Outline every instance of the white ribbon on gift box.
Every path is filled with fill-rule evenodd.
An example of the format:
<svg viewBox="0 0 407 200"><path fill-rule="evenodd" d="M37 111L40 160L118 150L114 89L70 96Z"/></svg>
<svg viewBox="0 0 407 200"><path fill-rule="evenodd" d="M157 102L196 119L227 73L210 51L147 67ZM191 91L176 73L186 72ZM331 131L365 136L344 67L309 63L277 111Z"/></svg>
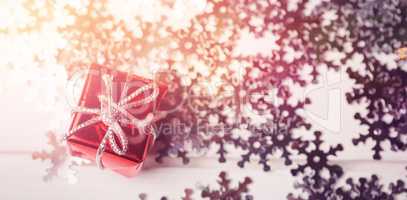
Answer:
<svg viewBox="0 0 407 200"><path fill-rule="evenodd" d="M109 75L103 75L102 78L106 89L103 95L98 96L100 103L100 108L74 107L73 112L79 113L97 115L80 124L76 127L70 130L64 137L65 140L74 133L83 128L102 121L108 128L96 152L96 163L99 168L103 169L102 156L106 146L107 141L109 141L110 146L115 153L119 155L123 155L127 152L128 146L128 140L126 135L119 124L131 124L138 128L142 134L146 134L146 127L154 136L154 131L151 126L153 119L153 114L149 113L144 119L138 119L128 112L129 108L145 105L155 100L158 96L159 90L155 83L147 84L137 89L129 95L124 97L122 92L122 97L118 103L114 102L112 94L113 87L112 82L112 77ZM135 101L130 101L135 97L149 90L153 90L150 95L142 99ZM115 136L120 140L121 148L119 146L116 141ZM127 93L127 84L125 84L123 92Z"/></svg>

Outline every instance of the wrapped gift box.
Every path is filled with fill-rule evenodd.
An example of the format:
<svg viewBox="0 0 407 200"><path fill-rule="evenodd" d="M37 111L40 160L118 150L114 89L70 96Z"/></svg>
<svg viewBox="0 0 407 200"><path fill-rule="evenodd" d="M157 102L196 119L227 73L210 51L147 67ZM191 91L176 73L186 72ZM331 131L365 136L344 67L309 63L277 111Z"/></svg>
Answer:
<svg viewBox="0 0 407 200"><path fill-rule="evenodd" d="M118 155L107 140L101 159L104 168L107 168L126 176L134 176L140 169L147 155L148 151L154 142L155 136L152 128L146 128L144 133L137 127L130 123L119 123L121 128L125 134L127 141L127 151L122 155ZM114 71L99 65L93 65L88 73L79 102L79 107L94 109L101 109L101 102L99 98L104 92L106 86L103 84L102 76L109 75L112 81L111 88L111 94L113 102L119 102L123 97L122 92L127 88L125 94L129 94L133 93L138 89L148 84L152 84L153 81L135 75L131 75L124 72ZM97 122L79 129L67 137L67 141L72 155L95 161L98 149L109 128L107 124L102 121ZM143 119L152 114L158 106L160 101L166 92L166 87L161 85L157 85L158 90L158 94L155 99L150 102L134 107L128 108L127 112L138 119ZM70 130L74 129L84 122L89 120L96 115L77 111L74 115ZM129 103L140 100L152 94L153 90L147 90L132 98ZM112 134L116 141L120 141L119 135ZM123 144L117 142L118 148L123 148Z"/></svg>

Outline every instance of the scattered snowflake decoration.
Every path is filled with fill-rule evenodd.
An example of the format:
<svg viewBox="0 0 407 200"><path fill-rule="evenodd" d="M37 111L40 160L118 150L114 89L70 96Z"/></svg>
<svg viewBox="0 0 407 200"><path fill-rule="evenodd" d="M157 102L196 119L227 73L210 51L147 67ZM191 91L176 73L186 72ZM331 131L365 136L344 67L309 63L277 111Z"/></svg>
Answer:
<svg viewBox="0 0 407 200"><path fill-rule="evenodd" d="M191 189L185 189L184 192L184 196L179 199L181 200L193 200L192 196L194 191ZM148 195L144 193L140 193L142 194L139 194L139 199L142 200L148 200ZM169 198L164 196L159 199L161 200L169 200Z"/></svg>
<svg viewBox="0 0 407 200"><path fill-rule="evenodd" d="M44 150L40 152L34 152L31 157L35 160L39 159L43 161L48 160L50 160L52 165L50 168L46 169L46 173L48 173L44 176L44 180L47 181L58 175L58 171L64 163L68 156L66 146L61 144L58 140L55 134L51 132L49 132L48 134L47 132L48 141L49 139L48 144L52 146L53 150L50 152L48 152Z"/></svg>
<svg viewBox="0 0 407 200"><path fill-rule="evenodd" d="M130 71L137 70L129 66L140 66L155 62L170 71L174 71L178 77L168 82L175 87L167 97L170 106L175 100L176 111L164 112L163 119L158 122L159 132L163 131L161 124L168 126L173 131L169 134L160 134L158 141L157 161L161 162L166 157L180 157L184 163L189 163L189 156L195 151L204 151L214 144L219 146L219 161L225 162L227 153L226 146L230 145L251 151L257 151L262 160L267 160L270 153L259 153L264 150L255 150L251 144L259 134L254 134L250 141L235 136L232 132L241 126L240 118L244 105L240 97L259 88L246 87L245 82L251 82L255 85L263 81L274 86L288 87L286 81L290 80L302 86L310 83L301 77L303 66L309 65L312 69L310 73L314 80L318 74L315 61L322 63L323 52L339 47L332 43L330 32L335 32L338 27L324 27L320 30L318 25L324 17L319 13L304 13L309 1L300 1L292 5L285 2L231 1L215 1L209 0L202 11L193 16L187 25L179 27L170 26L165 16L154 22L148 22L135 15L134 20L138 31L126 22L116 19L107 9L107 1L90 1L82 10L68 4L64 10L75 20L59 29L64 38L69 41L69 45L59 51L58 61L65 64L69 72L73 73L75 68L84 68L93 62L116 68L124 68ZM277 35L278 48L267 55L246 56L232 54L244 30L248 30L259 37L269 34ZM289 150L281 146L288 145L291 135L286 133L283 143L274 142L280 146L271 151L282 150L286 163L290 163ZM207 119L215 119L218 127L226 127L226 131L216 131ZM344 36L335 36L334 42L341 43ZM295 122L293 125L285 125L293 129L303 126ZM261 72L259 76L250 77L256 70ZM266 169L270 168L265 161L261 161ZM274 132L267 128L258 132ZM251 123L245 123L244 126L251 127ZM245 66L236 69L236 64ZM200 131L202 127L211 131ZM312 40L321 36L322 40ZM259 17L262 22L256 23ZM300 52L310 52L309 55Z"/></svg>
<svg viewBox="0 0 407 200"><path fill-rule="evenodd" d="M50 151L43 150L39 152L34 152L31 157L35 160L48 161L48 159L51 163L51 167L46 169L46 175L43 177L44 181L49 181L56 177L63 177L67 179L69 183L73 183L77 182L76 171L72 168L76 166L89 165L91 162L81 159L76 159L69 156L68 150L65 144L62 144L55 133L51 132L47 133L48 140L48 144L51 146L52 150Z"/></svg>
<svg viewBox="0 0 407 200"><path fill-rule="evenodd" d="M365 0L363 1L358 1L358 8L353 10L355 13L357 21L357 27L354 31L357 36L357 41L361 50L367 54L379 51L389 53L394 52L394 49L397 49L406 45L407 41L407 3L403 0L398 1L388 0L379 2L373 1Z"/></svg>
<svg viewBox="0 0 407 200"><path fill-rule="evenodd" d="M404 199L407 195L407 189L404 181L400 180L386 184L381 181L377 175L373 174L370 178L360 177L357 182L352 178L348 178L343 185L339 178L330 177L329 179L322 178L317 186L315 183L315 179L310 176L306 176L299 182L295 183L294 187L301 191L301 195L297 196L291 193L287 196L287 200L302 200L306 199L325 200L352 200L356 199L365 200L369 199L376 200L387 200Z"/></svg>
<svg viewBox="0 0 407 200"><path fill-rule="evenodd" d="M405 98L407 95L407 72L399 68L389 69L377 60L370 60L367 64L367 75L362 75L355 71L349 69L348 73L351 78L355 80L358 87L355 87L352 92L346 94L348 103L355 103L367 102L367 114L363 115L359 113L355 113L355 119L359 120L362 125L368 126L368 134L362 134L357 138L353 140L354 144L364 143L369 139L373 140L375 144L372 149L374 153L373 159L381 159L381 152L384 151L382 144L386 142L390 142L391 150L396 151L405 151L407 144L404 138L407 136L405 125L407 123L405 115L407 111L407 106Z"/></svg>
<svg viewBox="0 0 407 200"><path fill-rule="evenodd" d="M296 182L294 186L294 188L300 190L302 194L302 195L297 196L292 193L288 194L287 197L288 200L303 200L307 199L320 200L335 200L337 199L335 193L335 187L337 182L336 178L332 177L325 179L326 178L321 178L317 180L310 176L306 176L304 177L303 177L301 182Z"/></svg>
<svg viewBox="0 0 407 200"><path fill-rule="evenodd" d="M1 12L5 14L8 18L4 20L0 20L0 34L25 34L34 32L39 31L48 23L54 18L54 10L55 2L51 0L45 0L40 2L33 0L23 0L25 1L13 2L2 2L1 5L2 7ZM16 7L16 3L21 5Z"/></svg>
<svg viewBox="0 0 407 200"><path fill-rule="evenodd" d="M248 177L246 177L243 181L239 183L237 188L235 188L231 187L231 180L227 178L227 176L226 172L221 172L219 175L219 179L218 183L220 187L218 188L220 189L211 189L209 186L204 188L200 195L204 198L205 198L213 200L230 199L242 200L245 199L252 199L252 195L248 194L249 190L248 186L252 183L252 180Z"/></svg>
<svg viewBox="0 0 407 200"><path fill-rule="evenodd" d="M262 37L272 35L276 35L277 50L271 53L275 64L284 66L287 71L294 72L292 69L301 70L307 65L311 67L309 74L313 82L316 82L319 74L317 67L322 64L327 66L331 69L337 70L345 63L346 59L341 59L337 62L327 59L327 53L334 52L344 52L344 44L352 39L350 34L347 30L352 28L349 15L341 16L337 15L341 6L333 6L338 2L334 1L321 2L312 8L313 1L304 0L299 1L246 1L238 6L244 14L244 20L250 31L258 37Z"/></svg>
<svg viewBox="0 0 407 200"><path fill-rule="evenodd" d="M306 168L310 169L313 174L312 177L315 181L315 185L319 185L319 180L323 180L322 173L325 168L329 173L330 177L336 178L343 176L343 169L339 165L333 164L329 164L329 157L334 157L338 155L336 154L344 149L341 144L334 146L330 146L329 151L324 151L321 146L324 140L321 140L322 132L318 131L314 132L315 139L311 141L306 141L301 145L297 149L299 153L306 156L307 163L301 164L296 168L291 170L292 175L296 176L300 173L306 173ZM314 145L309 150L310 143Z"/></svg>
<svg viewBox="0 0 407 200"><path fill-rule="evenodd" d="M158 147L156 160L161 163L164 158L169 156L181 158L185 165L189 162L188 152L195 150L200 151L206 148L202 136L199 132L198 116L195 111L195 109L190 106L191 100L189 94L191 90L191 86L183 86L179 75L175 73L165 73L164 82L172 84L165 98L161 104L159 109L163 116L158 122L157 120L156 129L159 136L156 143ZM186 148L188 142L193 148Z"/></svg>
<svg viewBox="0 0 407 200"><path fill-rule="evenodd" d="M168 39L166 39L164 21L150 22L145 21L136 15L133 16L134 20L130 25L124 21L113 16L108 7L108 1L104 0L102 1L88 1L83 8L78 8L74 5L69 4L64 7L64 11L71 17L72 22L59 27L59 33L69 42L66 47L59 49L57 59L61 63L65 65L69 73L72 74L81 69L87 69L91 64L96 63L112 68L120 69L132 72L136 69L129 66L143 66L148 69L155 60L162 57L155 55L159 52L164 55L164 49L160 49L164 44L168 44Z"/></svg>
<svg viewBox="0 0 407 200"><path fill-rule="evenodd" d="M238 145L246 152L242 155L242 159L237 164L243 168L245 163L250 161L251 156L259 156L259 162L263 167L263 171L269 171L272 167L268 164L269 158L277 152L281 152L281 158L284 159L286 165L291 165L292 163L291 157L293 150L297 148L302 141L301 138L297 138L293 136L293 130L299 128L309 129L311 125L305 122L303 118L296 113L299 109L303 109L304 105L309 103L309 100L297 103L297 105L290 105L286 99L284 102L277 106L268 104L268 108L264 110L272 115L272 119L268 122L258 128L251 129L252 134L247 141L241 141L242 145ZM265 100L263 99L258 102L267 104Z"/></svg>
<svg viewBox="0 0 407 200"><path fill-rule="evenodd" d="M178 30L170 30L169 33L174 40L174 44L176 44L172 49L174 50L174 54L180 53L184 57L180 61L188 64L190 59L200 62L210 68L221 66L226 66L235 58L232 54L233 49L240 36L241 23L240 20L238 10L233 8L234 1L226 0L227 1L207 0L205 9L191 20L190 25Z"/></svg>
<svg viewBox="0 0 407 200"><path fill-rule="evenodd" d="M252 179L248 177L245 177L244 180L238 183L237 187L232 187L231 182L233 181L227 177L227 173L223 170L218 176L219 180L217 182L219 186L216 190L210 186L200 186L198 190L201 190L201 199L216 200L250 200L254 197L249 193L249 185L252 184ZM179 199L184 200L192 200L193 198L194 190L189 188L184 190L184 195ZM138 195L140 200L148 200L148 196L146 193L142 193ZM165 200L171 199L165 196L160 199Z"/></svg>
<svg viewBox="0 0 407 200"><path fill-rule="evenodd" d="M348 200L355 199L362 199L383 200L387 200L402 199L407 198L407 189L404 182L401 180L399 180L395 183L390 183L388 186L387 191L384 184L380 182L380 180L377 175L372 175L371 178L359 178L358 182L355 182L352 177L346 180L347 187L342 187L337 189L336 192L338 199Z"/></svg>
<svg viewBox="0 0 407 200"><path fill-rule="evenodd" d="M207 0L204 7L198 13L184 13L187 20L175 26L170 23L172 17L166 12L176 8L177 1L163 0L159 12L152 14L155 20L148 20L137 13L125 17L112 13L111 2L87 0L80 3L24 0L21 9L11 9L12 13L24 13L28 20L9 23L0 19L0 36L15 32L20 35L45 30L55 30L65 41L64 45L58 45L55 62L64 65L69 75L96 63L132 73L141 70L165 72L158 80L170 85L169 92L157 113L156 129L159 136L155 144L157 162L163 162L166 157L177 157L186 165L195 154L201 155L211 148L217 148L218 162L226 162L230 150L242 151L241 159L237 164L242 168L254 159L267 171L273 169L268 160L276 156L283 159L286 165L292 165L292 157L296 152L306 156L306 164L300 165L291 171L294 176L306 175L296 186L304 191L306 197L290 195L290 199L393 199L406 193L405 183L401 180L386 186L374 175L370 178L348 179L345 186L338 186L337 181L342 177L343 171L339 165L329 164L329 159L344 149L340 145L332 146L326 151L322 149L322 132L314 132L315 139L310 141L304 140L302 135L294 136L293 131L299 129L310 130L311 126L299 113L310 102L307 98L295 104L288 103L293 95L293 85L304 88L318 81L320 65L336 70L348 65L355 55L362 56L362 66L350 66L346 73L356 83L346 97L349 104L366 104L367 114L356 113L355 118L367 131L352 139L354 146L373 141L373 159L381 159L386 144L390 144L389 150L400 152L407 150L407 76L404 49L407 45L407 2L403 0L334 0L317 2L309 0L286 1L266 0ZM33 159L52 162L44 177L46 181L61 175L64 168L74 177L73 166L88 164L69 157L65 146L59 143L55 134L49 132L48 137L52 150L32 153ZM249 177L242 182L233 189L224 171L219 176L219 189L205 187L201 194L203 198L216 199L253 199L248 193ZM246 32L257 39L272 38L273 48L265 52L236 53L240 40ZM188 200L192 198L192 190L186 189L183 199ZM34 57L37 65L42 66L41 60L52 56ZM139 199L146 199L147 195L141 194ZM399 60L394 59L398 48ZM329 177L324 177L323 172L329 172ZM63 15L63 19L54 20Z"/></svg>

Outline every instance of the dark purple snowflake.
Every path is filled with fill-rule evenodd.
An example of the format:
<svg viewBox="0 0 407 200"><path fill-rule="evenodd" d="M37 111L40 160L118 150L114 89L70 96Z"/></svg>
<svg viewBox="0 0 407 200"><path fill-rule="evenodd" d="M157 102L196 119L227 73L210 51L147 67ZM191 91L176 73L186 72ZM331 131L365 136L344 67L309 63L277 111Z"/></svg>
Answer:
<svg viewBox="0 0 407 200"><path fill-rule="evenodd" d="M292 150L298 147L301 142L301 138L295 138L292 133L294 129L303 127L307 129L310 129L310 124L306 123L303 118L296 113L299 109L303 109L304 105L309 103L310 101L300 102L295 105L290 105L286 99L284 102L277 106L268 104L268 107L263 111L272 113L270 113L273 117L269 122L259 127L255 127L249 130L253 132L246 142L240 142L240 147L246 152L242 155L242 159L237 163L242 168L246 162L250 162L251 158L255 156L259 158L259 162L263 167L263 171L269 171L271 168L268 163L270 157L278 152L281 152L280 157L284 159L286 165L292 164L291 156L292 154ZM262 103L267 104L264 100L259 100L257 106Z"/></svg>
<svg viewBox="0 0 407 200"><path fill-rule="evenodd" d="M338 199L335 194L335 189L337 182L337 178L331 177L326 179L324 178L316 179L310 176L307 176L303 177L301 182L299 182L295 183L294 188L295 188L301 191L302 195L295 195L292 193L288 194L287 199L288 200L303 200L307 199L311 200L336 200Z"/></svg>
<svg viewBox="0 0 407 200"><path fill-rule="evenodd" d="M174 72L169 73L164 73L158 78L165 83L171 84L165 99L164 99L159 108L160 112L164 114L157 122L156 126L156 131L159 135L156 142L157 154L156 160L161 163L164 158L169 156L181 158L184 164L189 163L188 151L191 149L184 149L185 142L193 141L193 148L199 149L204 148L202 139L198 133L198 121L195 111L188 105L188 93L191 88L181 85L181 78Z"/></svg>
<svg viewBox="0 0 407 200"><path fill-rule="evenodd" d="M363 0L358 2L358 9L355 11L358 22L358 28L354 31L357 31L357 38L360 45L362 45L366 53L370 53L379 51L381 52L392 53L394 50L404 46L407 44L407 5L404 0L396 1L392 0L376 1Z"/></svg>
<svg viewBox="0 0 407 200"><path fill-rule="evenodd" d="M407 136L406 128L407 119L405 115L407 112L407 105L406 101L407 91L407 72L399 68L389 69L378 60L372 59L366 63L366 69L367 75L362 75L357 72L348 69L349 77L355 80L356 86L351 93L346 94L348 103L358 103L367 102L367 114L363 115L359 113L355 113L355 119L359 120L362 125L368 126L368 134L362 134L357 138L353 140L354 144L364 143L369 139L373 140L375 143L372 149L374 153L373 159L381 159L381 152L384 151L382 144L389 141L392 151L403 151L407 148L407 143L404 138Z"/></svg>
<svg viewBox="0 0 407 200"><path fill-rule="evenodd" d="M182 199L180 200L193 200L192 196L193 194L193 190L191 189L185 189L184 192L184 196L180 198ZM148 195L146 193L142 193L140 194L139 195L139 199L142 200L148 200ZM165 196L164 196L159 199L161 200L169 200L169 198Z"/></svg>
<svg viewBox="0 0 407 200"><path fill-rule="evenodd" d="M252 182L251 178L247 177L241 182L238 183L237 187L232 187L231 183L231 179L227 178L227 174L224 170L218 175L219 179L217 182L219 186L217 189L213 189L211 186L207 186L200 188L201 192L201 196L203 199L216 200L252 200L253 196L249 192L249 186ZM184 190L184 195L180 200L192 200L194 190L188 188ZM147 195L148 194L142 193L138 196L140 200L148 200ZM165 196L160 199L163 200L168 200L168 197Z"/></svg>
<svg viewBox="0 0 407 200"><path fill-rule="evenodd" d="M266 87L274 86L276 88L282 87L284 81L290 80L300 85L300 86L304 86L308 83L300 76L301 64L298 60L291 60L289 61L282 58L287 53L283 51L275 51L272 55L267 57L263 56L257 56L252 59L252 66L248 70L247 74L245 78L247 81L251 81L254 83L245 83L250 85L242 87L250 89L253 84L256 83ZM255 73L255 72L259 72L259 76L254 78L250 77L251 73Z"/></svg>
<svg viewBox="0 0 407 200"><path fill-rule="evenodd" d="M158 113L163 115L157 123L157 132L160 134L157 140L158 148L158 154L157 161L161 162L163 158L169 156L182 158L185 164L189 162L189 154L200 153L207 150L212 144L216 144L220 146L219 154L221 155L220 160L224 160L226 152L224 144L234 140L231 136L231 130L235 125L235 119L229 115L224 113L226 109L233 108L236 104L233 95L226 96L221 98L211 95L205 94L205 88L200 85L200 81L204 81L203 77L199 75L195 78L191 80L191 84L183 85L181 80L182 76L175 71L172 73L164 73L165 75L158 79L164 81L170 85L169 92L161 105ZM217 94L221 96L230 93L220 88ZM218 121L214 124L209 120L215 117Z"/></svg>
<svg viewBox="0 0 407 200"><path fill-rule="evenodd" d="M352 28L354 20L350 15L353 12L345 12L350 8L355 7L354 2L348 1L322 2L312 9L308 8L313 4L310 0L305 0L293 2L283 1L262 1L242 0L240 4L237 6L242 14L245 27L247 28L258 37L263 37L271 34L278 36L276 43L280 49L272 52L273 56L272 60L277 60L277 64L282 61L287 62L284 67L289 69L296 68L300 70L307 65L311 68L310 75L315 83L319 74L318 69L318 65L324 64L329 68L337 70L346 62L346 57L337 62L326 59L326 54L333 51L344 51L344 44L349 41L353 41L348 30ZM336 18L331 17L336 14Z"/></svg>
<svg viewBox="0 0 407 200"><path fill-rule="evenodd" d="M289 100L292 95L290 89L290 84L287 84L288 80L303 86L307 83L299 75L299 68L280 58L277 54L283 52L276 52L275 58L270 57L258 56L251 60L252 67L248 68L239 89L245 93L246 98L241 100L241 105L252 110L249 111L245 110L240 114L240 118L238 119L239 125L245 125L246 130L250 132L249 136L245 138L235 137L233 141L228 137L226 137L234 146L244 151L242 158L238 163L239 167L244 167L245 163L250 162L252 158L259 158L258 162L262 165L265 171L269 171L271 168L268 163L272 156L281 153L280 157L284 159L286 165L291 165L291 161L292 149L299 144L301 139L293 136L293 130L303 128L308 129L312 126L306 122L302 116L297 113L310 103L309 99L299 101L295 104L290 104ZM266 121L257 124L258 120L247 114L247 112L251 112Z"/></svg>
<svg viewBox="0 0 407 200"><path fill-rule="evenodd" d="M201 197L203 198L207 198L211 200L238 200L253 199L251 195L247 192L249 192L249 187L248 187L252 182L252 180L248 177L247 177L242 181L244 182L240 182L236 188L231 187L231 179L228 179L227 176L226 172L221 172L219 175L219 179L218 183L220 187L217 189L211 189L211 187L205 187L201 193Z"/></svg>
<svg viewBox="0 0 407 200"><path fill-rule="evenodd" d="M395 183L389 183L387 191L384 184L380 182L380 180L377 175L372 175L370 179L364 178L359 178L358 182L356 182L351 178L347 179L346 183L348 187L342 187L337 189L336 192L338 199L345 200L349 200L358 199L363 200L367 199L372 200L388 200L403 199L407 198L407 189L404 182L401 180L399 180Z"/></svg>
<svg viewBox="0 0 407 200"><path fill-rule="evenodd" d="M318 181L318 185L315 185L316 181L313 177L307 176L304 177L301 182L297 182L294 186L295 188L300 190L303 194L297 196L291 193L287 196L287 200L303 200L307 199L324 200L388 200L403 199L407 197L407 189L404 181L400 180L387 184L387 185L382 182L377 175L372 175L371 178L367 178L363 177L358 179L356 183L353 178L348 178L345 184L342 185L340 179L332 177L327 179L323 178Z"/></svg>
<svg viewBox="0 0 407 200"><path fill-rule="evenodd" d="M348 76L356 82L352 92L346 95L348 103L366 103L367 114L355 113L355 119L359 120L361 124L368 127L368 132L360 134L358 138L353 139L353 144L358 145L361 143L365 143L371 139L374 143L372 149L374 153L373 158L378 160L382 158L381 152L385 151L382 144L389 143L392 151L404 151L407 146L406 136L407 130L407 119L405 115L407 111L406 99L407 93L407 72L402 67L402 63L398 61L397 66L392 66L385 64L386 60L377 58L377 54L387 54L396 52L396 50L406 45L406 37L407 4L403 1L394 1L390 0L380 1L369 1L365 0L354 2L358 6L347 7L345 12L353 11L351 15L356 20L351 31L353 39L352 46L353 49L350 54L358 53L364 56L363 63L366 69L360 69L359 71L347 70Z"/></svg>
<svg viewBox="0 0 407 200"><path fill-rule="evenodd" d="M306 173L306 168L310 169L313 174L311 177L315 180L315 184L317 185L319 184L319 180L323 180L322 173L325 168L329 173L330 177L335 178L340 178L343 174L343 169L338 165L333 164L329 164L329 157L333 156L337 156L337 152L344 150L341 144L335 146L331 146L328 151L324 151L321 147L323 140L321 140L322 133L319 131L314 131L315 139L311 141L306 141L301 145L297 149L299 153L306 156L306 164L301 164L296 168L291 170L292 175L296 176L300 173ZM314 146L310 148L310 143Z"/></svg>
<svg viewBox="0 0 407 200"><path fill-rule="evenodd" d="M240 22L238 16L239 13L230 6L233 1L208 1L206 9L194 17L189 25L181 29L167 28L170 36L176 45L170 47L173 56L182 55L180 59L170 61L169 67L173 72L173 79L167 83L172 86L170 91L163 103L163 109L167 111L170 106L172 111L166 112L165 118L158 122L158 126L170 126L172 131L167 134L160 134L158 141L162 143L159 153L158 160L159 161L171 154L182 158L185 164L189 159L187 155L194 151L203 151L208 148L213 139L221 148L220 154L227 154L223 148L224 139L218 134L217 127L223 129L228 126L232 127L234 123L226 122L231 120L221 112L231 107L232 109L236 108L235 96L231 95L236 92L237 84L231 81L237 79L238 72L232 72L228 67L235 58L232 54L232 50L238 39ZM214 80L222 80L221 85L214 88L208 88L208 83ZM214 125L210 123L208 119L212 117L218 118L218 122ZM196 65L206 66L204 70L196 68ZM224 89L229 86L232 87L232 91ZM222 133L225 135L230 135L230 133ZM182 70L179 66L185 66ZM186 148L186 146L192 146L192 148Z"/></svg>

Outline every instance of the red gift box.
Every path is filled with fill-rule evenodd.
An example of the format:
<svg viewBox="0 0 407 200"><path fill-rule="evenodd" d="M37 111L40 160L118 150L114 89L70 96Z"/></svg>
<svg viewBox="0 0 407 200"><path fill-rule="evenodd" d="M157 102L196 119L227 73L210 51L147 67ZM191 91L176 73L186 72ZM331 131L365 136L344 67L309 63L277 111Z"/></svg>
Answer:
<svg viewBox="0 0 407 200"><path fill-rule="evenodd" d="M75 112L73 118L70 128L71 133L66 137L70 151L72 155L95 161L97 161L96 157L101 143L105 142L104 148L100 159L103 164L103 168L107 168L126 176L134 176L140 169L147 155L148 151L154 142L155 136L152 129L147 128L142 130L131 123L118 123L125 136L127 145L121 144L120 135L112 134L114 140L118 141L115 146L122 149L126 146L127 151L121 155L117 154L109 139L104 141L105 136L110 128L103 120L90 125L84 126L78 129L78 126L91 119L98 117L98 114L93 113ZM112 70L99 65L92 65L87 77L79 102L79 107L83 108L98 109L102 110L102 103L100 97L107 89L102 77L108 75L111 79L110 90L112 102L120 102L128 94L137 93L136 90L153 83L153 81L134 75L130 75L126 73ZM157 108L160 101L166 92L167 88L161 85L156 85L156 98L149 102L141 105L137 105L126 108L126 111L137 119L144 119ZM154 92L145 90L132 98L128 98L130 103L138 101L150 95ZM120 112L116 115L119 116Z"/></svg>

